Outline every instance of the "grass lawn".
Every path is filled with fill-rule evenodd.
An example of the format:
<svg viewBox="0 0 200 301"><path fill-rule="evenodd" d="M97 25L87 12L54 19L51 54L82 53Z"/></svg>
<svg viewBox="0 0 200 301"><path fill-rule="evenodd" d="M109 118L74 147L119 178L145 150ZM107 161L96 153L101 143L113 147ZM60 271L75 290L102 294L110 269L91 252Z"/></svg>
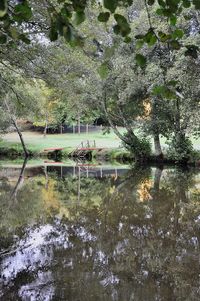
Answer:
<svg viewBox="0 0 200 301"><path fill-rule="evenodd" d="M42 134L37 132L23 132L23 136L26 144L29 149L35 152L42 152L46 148L53 148L60 147L72 149L76 148L83 141L87 141L87 140L91 141L91 142L95 140L97 147L102 148L111 148L109 149L118 148L121 146L121 141L112 131L108 134L103 134L101 130L97 132L92 132L88 134L84 133L78 134L74 134L70 133L66 134L55 134L47 135L45 139ZM4 146L11 147L12 145L16 148L17 147L21 147L19 138L17 133L10 133L3 136L3 140L0 142L0 146ZM192 141L195 149L200 150L200 138L196 140L192 138ZM164 149L167 147L165 138L161 138L161 142ZM123 132L123 128L121 128L120 131ZM152 145L153 147L153 140Z"/></svg>
<svg viewBox="0 0 200 301"><path fill-rule="evenodd" d="M91 142L95 140L97 147L108 148L116 148L120 147L121 143L120 139L111 131L111 133L103 135L103 133L99 131L100 132L93 132L88 134L84 133L78 134L54 134L48 135L44 138L41 133L33 132L23 132L24 140L28 148L34 151L42 151L46 148L60 147L69 148L75 148L83 141L87 141L87 140L91 141ZM17 133L10 133L3 136L3 139L0 145L8 146L12 144L20 143L19 137L18 137Z"/></svg>

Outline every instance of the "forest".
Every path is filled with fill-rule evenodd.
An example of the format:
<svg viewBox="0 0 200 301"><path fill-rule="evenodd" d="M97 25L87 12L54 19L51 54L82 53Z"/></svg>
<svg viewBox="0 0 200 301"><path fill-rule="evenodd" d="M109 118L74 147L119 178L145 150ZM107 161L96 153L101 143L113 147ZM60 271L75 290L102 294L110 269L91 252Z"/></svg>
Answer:
<svg viewBox="0 0 200 301"><path fill-rule="evenodd" d="M161 160L170 160L181 163L198 162L199 154L193 145L194 140L199 138L199 97L200 93L199 74L200 58L199 60L200 4L199 0L160 0L88 1L84 0L56 1L45 0L39 1L11 1L2 0L0 7L0 83L1 87L0 108L0 128L2 134L13 129L19 134L26 157L29 152L18 125L18 120L25 120L46 130L49 125L54 128L58 128L76 123L91 124L100 121L108 132L110 127L120 140L124 148L130 152L136 161ZM161 137L165 138L167 145L167 151L162 149ZM124 127L121 133L119 127Z"/></svg>

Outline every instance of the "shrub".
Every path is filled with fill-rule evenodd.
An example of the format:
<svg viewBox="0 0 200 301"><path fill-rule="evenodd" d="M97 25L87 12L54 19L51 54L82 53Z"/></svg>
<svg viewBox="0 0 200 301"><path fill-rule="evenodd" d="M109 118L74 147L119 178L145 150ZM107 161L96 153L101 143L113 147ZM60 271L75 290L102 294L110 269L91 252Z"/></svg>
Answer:
<svg viewBox="0 0 200 301"><path fill-rule="evenodd" d="M151 153L151 146L150 141L145 138L144 137L140 139L131 133L129 132L123 135L125 136L127 143L123 142L123 146L134 155L136 159L140 159L145 160L150 157Z"/></svg>
<svg viewBox="0 0 200 301"><path fill-rule="evenodd" d="M174 137L168 142L169 146L167 154L169 158L169 159L174 160L181 163L184 162L188 162L190 159L194 151L192 144L192 142L187 137L183 136L182 137L181 139L176 139L178 138Z"/></svg>

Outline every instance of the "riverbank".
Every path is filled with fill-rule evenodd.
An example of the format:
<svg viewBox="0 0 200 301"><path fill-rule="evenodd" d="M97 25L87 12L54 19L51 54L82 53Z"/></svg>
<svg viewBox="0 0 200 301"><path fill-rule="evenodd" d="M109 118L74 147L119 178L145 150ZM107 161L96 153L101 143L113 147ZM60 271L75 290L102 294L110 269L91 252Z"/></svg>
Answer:
<svg viewBox="0 0 200 301"><path fill-rule="evenodd" d="M134 162L134 158L132 154L123 148L117 147L119 148L104 148L100 150L88 150L85 154L84 159L92 161L95 160L99 161L112 162L117 161L123 163L130 163ZM45 149L41 151L41 150L33 147L29 147L28 150L30 158L60 161L70 159L74 159L76 160L80 158L74 156L74 152L75 148L70 147L61 149L51 150ZM20 144L4 143L0 142L0 159L8 159L12 160L24 157L23 149ZM152 155L142 164L157 165L161 165L165 164L170 165L176 165L180 163L177 161L167 157L167 153L162 161L153 155ZM191 158L186 165L191 166L200 166L200 151L195 151L194 156L191 156Z"/></svg>
<svg viewBox="0 0 200 301"><path fill-rule="evenodd" d="M85 159L105 161L133 162L135 157L122 147L120 139L112 132L105 134L101 131L98 132L86 134L62 134L47 135L45 139L40 133L30 132L24 132L23 135L29 154L29 158L40 158L58 160L65 160L74 156L74 150L82 144L96 145L94 149L86 151L84 154ZM20 158L24 158L24 152L16 133L11 133L4 136L4 139L0 139L0 157L12 159ZM163 139L162 144L164 150L165 156L164 160L161 160L152 154L145 163L152 164L177 164L176 160L167 156L165 141ZM194 142L196 150L187 164L199 166L200 164L200 153L198 141ZM122 133L123 129L121 129Z"/></svg>
<svg viewBox="0 0 200 301"><path fill-rule="evenodd" d="M134 159L131 154L122 148L118 147L114 148L102 148L100 151L96 150L86 152L85 158L92 160L93 159L97 159L105 161L119 160L122 161L130 161ZM76 148L70 147L66 147L62 149L45 148L41 150L41 149L34 146L27 146L28 153L30 158L42 158L47 159L49 158L59 160L71 158L73 157L73 153ZM18 143L0 142L0 157L4 158L13 159L20 158L24 157L24 152L22 146Z"/></svg>
<svg viewBox="0 0 200 301"><path fill-rule="evenodd" d="M107 157L115 159L115 157L121 156L121 152L124 153L126 152L121 148L121 142L119 138L111 131L105 134L100 130L98 131L89 133L89 134L84 133L78 134L49 134L45 137L40 133L27 131L23 132L23 136L27 149L29 153L30 157L39 157L46 158L50 157L65 158L70 157L70 153L72 153L76 148L82 144L87 145L88 143L91 145L95 145L96 148L102 150L101 154L95 151L92 153L92 157L101 156L107 158ZM22 157L24 153L17 134L15 133L10 133L3 136L3 139L0 140L0 156L9 158L13 158ZM123 133L123 127L119 130Z"/></svg>

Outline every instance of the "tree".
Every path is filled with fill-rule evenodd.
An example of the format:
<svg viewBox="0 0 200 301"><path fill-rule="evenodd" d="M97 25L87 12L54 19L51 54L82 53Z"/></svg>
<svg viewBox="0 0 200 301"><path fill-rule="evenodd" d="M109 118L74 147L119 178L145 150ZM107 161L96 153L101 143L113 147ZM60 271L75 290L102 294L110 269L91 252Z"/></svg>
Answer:
<svg viewBox="0 0 200 301"><path fill-rule="evenodd" d="M37 114L39 109L39 104L38 106L40 100L31 93L32 87L35 83L34 80L30 80L24 79L20 72L15 72L6 68L1 63L0 67L1 69L0 84L1 88L0 101L0 111L4 117L2 119L7 120L4 124L4 131L8 125L13 125L17 132L19 136L24 152L25 156L29 154L27 149L19 126L17 120L22 117L33 118L34 114Z"/></svg>
<svg viewBox="0 0 200 301"><path fill-rule="evenodd" d="M82 120L92 120L99 116L105 114L116 133L129 148L145 157L150 149L145 137L149 135L154 137L156 155L162 159L162 150L160 144L160 134L170 138L178 133L174 126L174 118L176 118L176 128L180 127L178 123L183 117L183 113L174 115L175 103L182 107L193 116L193 108L198 99L191 98L187 106L183 102L179 96L184 94L180 90L181 83L175 82L170 72L175 69L179 57L181 67L189 61L198 62L198 38L191 38L198 25L197 21L191 30L191 20L198 20L199 8L195 1L185 1L181 0L173 1L113 1L109 3L105 1L100 5L86 1L77 2L73 0L69 2L63 1L21 1L17 4L11 1L4 1L3 18L0 23L6 36L6 42L2 44L2 50L0 54L1 61L5 68L19 71L30 78L41 79L59 95L53 107L55 120L62 127L63 122L72 123L75 119ZM17 33L14 38L11 33L11 26L24 34L24 28L31 44L25 44ZM117 123L124 126L128 134L122 136L116 127ZM65 39L73 46L81 46L75 50L65 45ZM137 133L138 125L143 134L141 140ZM48 29L53 43L47 41ZM149 116L145 115L146 106L150 107ZM180 148L175 142L174 147ZM191 128L188 122L187 129ZM7 21L8 27L4 28ZM23 54L24 60L20 59Z"/></svg>

